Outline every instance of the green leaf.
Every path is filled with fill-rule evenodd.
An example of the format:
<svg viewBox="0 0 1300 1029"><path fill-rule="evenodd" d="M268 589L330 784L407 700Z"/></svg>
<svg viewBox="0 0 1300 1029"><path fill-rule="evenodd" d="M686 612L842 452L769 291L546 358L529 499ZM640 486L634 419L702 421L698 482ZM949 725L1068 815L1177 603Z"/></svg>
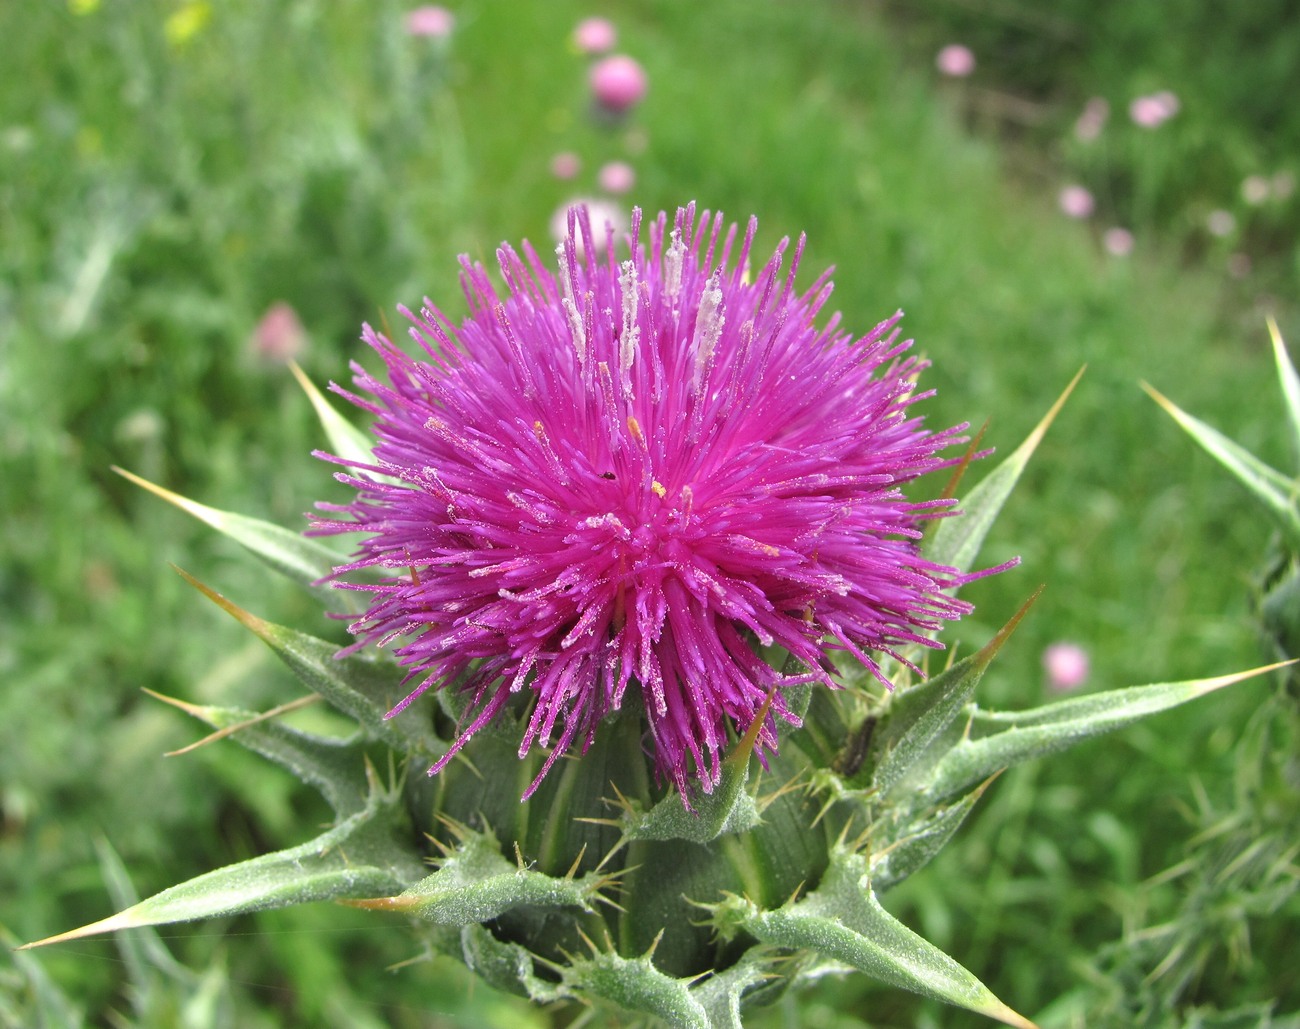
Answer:
<svg viewBox="0 0 1300 1029"><path fill-rule="evenodd" d="M961 515L940 519L932 536L928 537L923 547L924 556L933 562L965 571L971 568L983 542L1032 455L1083 374L1082 368L1046 414L1021 445L963 498L960 507Z"/></svg>
<svg viewBox="0 0 1300 1029"><path fill-rule="evenodd" d="M334 455L347 461L365 464L373 463L372 438L342 417L310 380L295 362L290 362L289 367L311 402L323 427Z"/></svg>
<svg viewBox="0 0 1300 1029"><path fill-rule="evenodd" d="M237 542L279 573L329 599L337 605L344 602L340 591L317 585L318 581L330 575L345 559L316 540L271 523L238 514L222 511L183 497L119 467L112 466L116 473L169 502Z"/></svg>
<svg viewBox="0 0 1300 1029"><path fill-rule="evenodd" d="M1026 760L1068 748L1082 740L1120 728L1152 714L1167 710L1222 688L1285 666L1285 662L1224 676L1179 682L1132 687L1061 701L1024 712L1002 713L972 711L968 737L955 745L937 765L924 790L929 799L939 799L959 791L1003 769Z"/></svg>
<svg viewBox="0 0 1300 1029"><path fill-rule="evenodd" d="M943 672L899 694L891 700L884 722L874 734L872 750L879 755L872 780L873 787L884 797L897 788L931 751L935 741L968 702L988 666L1042 591L1041 586L996 635L977 653L954 664Z"/></svg>
<svg viewBox="0 0 1300 1029"><path fill-rule="evenodd" d="M380 739L403 752L411 750L434 759L445 752L447 746L433 736L424 719L414 711L390 720L384 716L408 693L401 683L401 671L392 663L382 664L360 656L337 657L338 648L328 642L264 620L243 609L181 569L176 569L183 578L265 642L311 692L320 694L328 703L356 720L370 737Z"/></svg>
<svg viewBox="0 0 1300 1029"><path fill-rule="evenodd" d="M1294 543L1300 543L1300 514L1295 503L1298 483L1272 468L1221 433L1183 410L1148 384L1142 383L1143 389L1206 451L1230 472L1275 516Z"/></svg>
<svg viewBox="0 0 1300 1029"><path fill-rule="evenodd" d="M477 832L453 823L450 827L460 840L441 860L437 870L396 895L351 901L349 905L368 909L400 911L430 922L460 926L488 921L518 906L562 908L570 907L592 912L594 902L603 900L600 891L613 882L609 877L594 872L580 877L553 877L503 858L498 841L490 831Z"/></svg>
<svg viewBox="0 0 1300 1029"><path fill-rule="evenodd" d="M1300 377L1291 361L1275 320L1271 316L1267 323L1273 347L1277 371L1286 404L1294 451L1300 458Z"/></svg>
<svg viewBox="0 0 1300 1029"><path fill-rule="evenodd" d="M822 883L803 900L766 912L747 899L733 896L717 905L709 905L715 926L727 937L743 930L765 944L786 948L810 950L845 964L890 985L959 1006L1023 1029L1032 1029L1034 1024L1008 1007L964 967L902 924L882 908L870 886L866 857L838 845Z"/></svg>
<svg viewBox="0 0 1300 1029"><path fill-rule="evenodd" d="M24 949L125 929L217 917L322 900L362 897L400 890L423 873L423 867L409 840L409 830L397 799L372 781L367 807L310 842L215 870L170 888L101 921L27 945Z"/></svg>
<svg viewBox="0 0 1300 1029"><path fill-rule="evenodd" d="M226 736L231 736L244 746L289 770L302 781L315 787L341 818L362 810L366 806L368 790L364 766L365 752L359 738L335 739L304 732L271 720L293 707L302 706L301 702L286 705L269 712L257 713L238 709L192 704L145 689L147 693L214 727L217 732L173 754L183 753ZM320 700L319 694L312 694L302 700Z"/></svg>

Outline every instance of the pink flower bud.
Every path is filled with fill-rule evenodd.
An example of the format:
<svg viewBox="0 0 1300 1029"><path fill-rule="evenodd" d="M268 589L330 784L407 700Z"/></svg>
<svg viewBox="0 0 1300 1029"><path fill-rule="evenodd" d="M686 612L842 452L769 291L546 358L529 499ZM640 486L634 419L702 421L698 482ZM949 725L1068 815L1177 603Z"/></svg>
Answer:
<svg viewBox="0 0 1300 1029"><path fill-rule="evenodd" d="M249 340L249 346L256 357L269 363L282 364L298 358L306 349L307 338L305 330L294 308L286 302L277 302L268 309L257 324Z"/></svg>
<svg viewBox="0 0 1300 1029"><path fill-rule="evenodd" d="M1066 216L1076 219L1085 219L1091 216L1095 207L1093 195L1084 187L1077 185L1071 185L1062 189L1058 197L1058 203L1061 210Z"/></svg>
<svg viewBox="0 0 1300 1029"><path fill-rule="evenodd" d="M1139 97L1131 102L1129 112L1133 122L1143 128L1154 129L1178 113L1181 105L1176 95L1168 90L1153 94Z"/></svg>
<svg viewBox="0 0 1300 1029"><path fill-rule="evenodd" d="M581 160L577 155L571 152L563 152L553 156L550 167L553 177L562 180L569 180L575 178L581 169Z"/></svg>
<svg viewBox="0 0 1300 1029"><path fill-rule="evenodd" d="M1083 648L1076 644L1068 642L1058 642L1050 645L1043 651L1042 662L1051 689L1061 692L1067 692L1078 688L1084 684L1089 676L1090 666L1089 656Z"/></svg>
<svg viewBox="0 0 1300 1029"><path fill-rule="evenodd" d="M443 39L449 37L454 27L454 17L450 11L443 7L435 5L426 5L414 9L406 15L406 30L411 36Z"/></svg>
<svg viewBox="0 0 1300 1029"><path fill-rule="evenodd" d="M623 113L639 103L645 96L648 86L647 77L641 65L631 57L624 55L614 55L601 60L592 67L589 77L590 88L598 104L603 108L614 113Z"/></svg>
<svg viewBox="0 0 1300 1029"><path fill-rule="evenodd" d="M612 49L617 40L617 33L613 24L607 19L599 17L591 17L583 20L576 26L573 37L574 43L580 52L588 54L602 54Z"/></svg>
<svg viewBox="0 0 1300 1029"><path fill-rule="evenodd" d="M1120 227L1112 227L1103 233L1103 246L1108 253L1116 257L1126 257L1132 252L1134 245L1134 236L1130 230Z"/></svg>
<svg viewBox="0 0 1300 1029"><path fill-rule="evenodd" d="M940 73L946 76L957 78L967 77L975 71L976 60L972 51L967 47L961 44L951 44L942 48L936 56L935 63Z"/></svg>
<svg viewBox="0 0 1300 1029"><path fill-rule="evenodd" d="M618 195L629 192L635 184L635 171L628 163L620 161L613 161L602 166L598 173L598 181L600 188L607 192Z"/></svg>

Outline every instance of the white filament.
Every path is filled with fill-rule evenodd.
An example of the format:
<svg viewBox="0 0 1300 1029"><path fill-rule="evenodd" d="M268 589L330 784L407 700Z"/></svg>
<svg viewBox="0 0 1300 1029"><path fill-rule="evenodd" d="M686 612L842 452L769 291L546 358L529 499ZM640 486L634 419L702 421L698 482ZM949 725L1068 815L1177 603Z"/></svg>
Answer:
<svg viewBox="0 0 1300 1029"><path fill-rule="evenodd" d="M619 360L621 376L625 390L630 393L631 388L630 371L637 353L639 341L639 327L637 323L638 297L638 279L636 267L633 261L624 261L621 267L620 284L622 294L623 320L620 338Z"/></svg>
<svg viewBox="0 0 1300 1029"><path fill-rule="evenodd" d="M575 301L570 268L565 251L565 246L562 244L556 247L563 293L562 302L570 329L572 340L581 366L586 366L587 348L585 329L582 318Z"/></svg>
<svg viewBox="0 0 1300 1029"><path fill-rule="evenodd" d="M685 247L679 229L674 229L671 234L671 243L665 256L664 287L665 296L671 301L675 301L680 294L683 260L685 252Z"/></svg>
<svg viewBox="0 0 1300 1029"><path fill-rule="evenodd" d="M703 383L725 323L725 314L722 309L723 294L721 289L719 272L715 272L703 290L696 318L692 347L695 363L692 379L692 390L698 394L703 387Z"/></svg>

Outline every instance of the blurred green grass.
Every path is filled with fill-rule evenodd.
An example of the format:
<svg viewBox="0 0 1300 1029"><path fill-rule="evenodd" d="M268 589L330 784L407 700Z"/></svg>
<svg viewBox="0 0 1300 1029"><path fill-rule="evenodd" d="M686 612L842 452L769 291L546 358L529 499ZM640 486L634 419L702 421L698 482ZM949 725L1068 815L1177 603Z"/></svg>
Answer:
<svg viewBox="0 0 1300 1029"><path fill-rule="evenodd" d="M324 815L296 786L230 747L164 763L159 756L195 734L138 689L248 705L287 699L293 685L166 568L174 560L254 611L326 632L309 598L271 583L227 545L108 472L117 463L204 502L294 525L314 501L339 495L309 451L320 443L308 406L286 373L252 357L246 339L272 301L292 302L311 336L303 363L315 380L345 379L360 325L428 295L456 313L455 253L489 260L499 239L547 240L549 215L614 156L636 164L635 202L652 211L693 199L736 218L759 214L761 243L807 231L806 271L836 264L836 307L863 330L901 306L931 369L933 424L991 421L988 440L1008 452L1083 364L1090 370L1037 457L990 544L989 563L1020 553L1022 569L975 586L977 614L959 628L963 646L980 645L1040 581L1049 588L983 688L986 706L1027 706L1042 698L1041 648L1065 637L1091 650L1094 688L1217 674L1255 663L1261 652L1247 616L1248 579L1270 532L1266 521L1136 388L1143 378L1270 461L1288 468L1260 309L1276 308L1284 333L1300 339L1294 305L1268 295L1293 260L1294 238L1268 239L1267 278L1235 282L1188 244L1175 215L1149 223L1133 258L1108 258L1090 229L1058 215L1049 169L1070 172L1049 144L987 120L963 83L935 82L928 45L970 23L945 8L874 11L852 3L627 2L604 7L650 75L651 94L626 127L599 127L587 116L583 61L567 42L584 4L464 3L447 51L402 34L403 7L391 2L235 2L218 6L150 3L0 8L12 83L0 96L0 477L5 527L0 579L1 776L0 923L28 940L108 913L94 840L106 835L143 893L303 834ZM1142 892L1141 881L1179 862L1198 823L1184 816L1196 781L1227 805L1238 740L1269 686L1258 682L1005 778L951 852L893 897L892 906L1028 1013L1088 984L1091 956L1131 926L1174 915L1177 894ZM174 947L194 967L225 960L243 1024L509 1024L520 1015L445 964L384 972L414 949L403 931L328 910L280 914L178 934ZM1256 957L1206 985L1198 1003L1300 1002L1282 955L1294 940L1295 903L1255 920ZM112 946L92 944L36 956L94 1022L129 1006ZM806 1009L880 1025L976 1023L884 990L832 983ZM1106 54L1068 64L1055 93L1034 93L1019 56L997 88L1026 91L1067 123L1085 67L1109 68ZM31 982L16 967L0 981L7 1010L32 1011ZM1196 107L1197 132L1241 133L1232 110ZM560 149L580 153L586 169L571 185L551 178L548 161ZM987 12L980 74L998 75L997 16ZM188 9L202 26L183 42L168 21Z"/></svg>

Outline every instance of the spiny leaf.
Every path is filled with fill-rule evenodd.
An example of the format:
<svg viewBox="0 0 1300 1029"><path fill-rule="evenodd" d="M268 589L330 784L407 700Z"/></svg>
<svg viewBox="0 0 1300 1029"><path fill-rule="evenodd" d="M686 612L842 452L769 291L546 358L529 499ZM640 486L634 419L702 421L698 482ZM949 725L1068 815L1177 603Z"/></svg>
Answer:
<svg viewBox="0 0 1300 1029"><path fill-rule="evenodd" d="M1292 433L1294 452L1300 460L1300 377L1291 361L1275 320L1269 316L1267 323L1273 347L1277 371L1287 408L1288 420Z"/></svg>
<svg viewBox="0 0 1300 1029"><path fill-rule="evenodd" d="M1284 667L1293 662L1282 662L1230 675L1171 683L1145 685L1069 699L1024 712L1002 713L972 711L969 737L956 744L938 764L924 790L928 798L938 799L963 789L993 773L1023 761L1067 748L1082 740L1120 728L1149 715L1164 711L1235 683Z"/></svg>
<svg viewBox="0 0 1300 1029"><path fill-rule="evenodd" d="M505 992L525 996L539 1004L551 1004L564 998L558 986L537 976L534 970L534 955L521 945L499 940L485 927L477 923L470 923L459 929L459 956L468 968L490 985Z"/></svg>
<svg viewBox="0 0 1300 1029"><path fill-rule="evenodd" d="M909 826L904 835L883 849L871 852L869 866L872 886L881 893L917 872L944 848L996 776L992 776L955 803L940 809L920 824Z"/></svg>
<svg viewBox="0 0 1300 1029"><path fill-rule="evenodd" d="M349 901L350 906L406 913L426 921L460 926L488 921L513 908L523 906L564 908L571 907L593 912L593 903L602 900L600 890L611 882L608 877L594 873L579 877L554 877L510 862L501 855L499 844L491 832L478 832L457 826L459 841L441 862L439 868L399 894Z"/></svg>
<svg viewBox="0 0 1300 1029"><path fill-rule="evenodd" d="M820 886L802 900L768 912L744 898L732 897L712 908L715 925L728 936L742 930L764 943L786 948L810 950L844 963L887 984L971 1010L1021 1029L1033 1029L1033 1023L1004 1004L964 967L902 924L880 906L869 883L866 857L842 846L837 848Z"/></svg>
<svg viewBox="0 0 1300 1029"><path fill-rule="evenodd" d="M403 818L393 797L373 783L367 807L309 843L221 868L170 888L101 921L24 946L26 949L124 929L237 914L313 901L365 896L398 891L422 874L422 865L410 850Z"/></svg>
<svg viewBox="0 0 1300 1029"><path fill-rule="evenodd" d="M334 455L350 462L368 464L373 461L372 447L373 441L367 434L350 423L339 414L296 363L291 361L288 366L312 404L328 439Z"/></svg>
<svg viewBox="0 0 1300 1029"><path fill-rule="evenodd" d="M897 787L930 749L933 742L954 719L973 693L988 666L1043 590L1041 586L981 650L921 684L902 693L891 704L888 721L876 734L873 749L882 754L873 777L873 785L883 796Z"/></svg>
<svg viewBox="0 0 1300 1029"><path fill-rule="evenodd" d="M649 954L633 959L623 958L611 950L595 951L590 958L571 958L568 964L557 967L563 986L570 996L579 997L594 995L611 1002L626 1011L654 1016L677 1029L713 1029L713 1024L702 1004L692 993L689 980L675 979L656 969Z"/></svg>
<svg viewBox="0 0 1300 1029"><path fill-rule="evenodd" d="M1081 369L1044 417L1016 450L975 487L962 501L960 516L942 519L923 549L928 560L965 571L971 568L983 542L1032 455L1083 374L1085 369Z"/></svg>
<svg viewBox="0 0 1300 1029"><path fill-rule="evenodd" d="M274 524L249 517L216 509L181 496L117 466L112 467L116 473L167 501L239 543L275 570L294 581L330 598L333 603L341 603L340 592L316 585L318 581L328 576L343 559L327 547L317 541Z"/></svg>
<svg viewBox="0 0 1300 1029"><path fill-rule="evenodd" d="M1300 542L1300 516L1295 501L1298 483L1272 468L1221 433L1183 410L1144 381L1142 387L1198 444L1229 471L1274 515L1293 542Z"/></svg>
<svg viewBox="0 0 1300 1029"><path fill-rule="evenodd" d="M384 716L404 695L398 670L357 656L337 657L337 647L325 641L266 621L245 610L179 568L183 578L265 642L285 663L308 689L323 696L333 706L354 718L371 737L381 739L402 752L413 749L420 754L438 756L445 752L445 745L435 739L417 716L389 719Z"/></svg>
<svg viewBox="0 0 1300 1029"><path fill-rule="evenodd" d="M364 809L368 790L364 769L364 750L357 739L339 740L307 733L268 719L268 715L281 713L292 705L286 705L261 715L238 709L192 704L145 689L146 693L185 712L218 730L194 745L171 753L179 754L217 738L233 735L239 743L287 769L303 781L315 787L341 818ZM320 699L314 693L301 700Z"/></svg>
<svg viewBox="0 0 1300 1029"><path fill-rule="evenodd" d="M741 1010L746 994L765 982L774 982L783 987L789 981L772 975L772 955L752 948L735 964L720 973L713 974L692 988L692 993L706 1011L711 1029L743 1029Z"/></svg>

